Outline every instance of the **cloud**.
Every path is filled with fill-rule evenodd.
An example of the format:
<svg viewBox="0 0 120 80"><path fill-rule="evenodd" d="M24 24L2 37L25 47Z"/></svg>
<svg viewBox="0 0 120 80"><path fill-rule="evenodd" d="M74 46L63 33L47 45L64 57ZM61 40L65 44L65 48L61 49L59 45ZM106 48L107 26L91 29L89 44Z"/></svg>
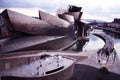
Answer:
<svg viewBox="0 0 120 80"><path fill-rule="evenodd" d="M30 0L32 1L28 0L1 0L0 3L0 8L33 8L31 9L35 8L42 9L48 12L49 13L54 13L58 10L56 9L62 8L66 8L68 4L69 6L70 4L83 7L82 10L84 12L88 14L89 16L90 18L90 16L96 18L96 17L99 18L101 17L102 19L107 18L105 19L110 19L110 20L116 17L119 17L120 11L119 12L120 8L119 0L55 0L49 1L51 0Z"/></svg>
<svg viewBox="0 0 120 80"><path fill-rule="evenodd" d="M28 0L21 1L19 0L11 0L13 1L9 0L1 0L0 7L4 8L13 7L28 7L32 5L28 2ZM27 2L27 3L26 4L26 2Z"/></svg>

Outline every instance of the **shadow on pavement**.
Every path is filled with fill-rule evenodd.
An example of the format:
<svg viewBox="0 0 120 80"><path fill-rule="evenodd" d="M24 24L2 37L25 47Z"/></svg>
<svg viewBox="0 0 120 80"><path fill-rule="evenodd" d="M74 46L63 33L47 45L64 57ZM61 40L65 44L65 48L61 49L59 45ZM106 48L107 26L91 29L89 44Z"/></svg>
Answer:
<svg viewBox="0 0 120 80"><path fill-rule="evenodd" d="M112 73L113 72L108 72L107 68L105 69L104 67L104 71L102 68L102 70L98 68L87 65L81 64L76 64L75 67L73 74L70 80L120 80L120 74Z"/></svg>

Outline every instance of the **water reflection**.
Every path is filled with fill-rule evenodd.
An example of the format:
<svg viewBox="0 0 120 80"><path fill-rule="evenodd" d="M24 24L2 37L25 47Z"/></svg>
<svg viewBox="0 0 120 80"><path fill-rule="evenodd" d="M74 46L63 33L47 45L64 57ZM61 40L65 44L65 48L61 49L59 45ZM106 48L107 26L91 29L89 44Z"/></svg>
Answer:
<svg viewBox="0 0 120 80"><path fill-rule="evenodd" d="M76 44L76 51L83 51L83 48L86 43L87 42L89 41L83 40L78 40L78 42Z"/></svg>
<svg viewBox="0 0 120 80"><path fill-rule="evenodd" d="M105 43L104 42L103 40L94 35L90 34L90 40L87 45L83 48L83 52L84 51L97 50L103 47Z"/></svg>

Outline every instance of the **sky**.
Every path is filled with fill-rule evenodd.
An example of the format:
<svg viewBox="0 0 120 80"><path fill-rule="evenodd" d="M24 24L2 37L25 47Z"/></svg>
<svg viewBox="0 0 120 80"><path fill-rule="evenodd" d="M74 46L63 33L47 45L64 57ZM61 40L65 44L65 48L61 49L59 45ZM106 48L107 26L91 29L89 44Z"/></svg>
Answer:
<svg viewBox="0 0 120 80"><path fill-rule="evenodd" d="M97 19L107 21L113 21L114 18L120 18L120 1L118 0L0 0L0 12L1 12L5 9L7 8L24 14L31 16L38 16L38 10L43 10L51 14L55 14L57 10L58 9L62 8L63 9L68 7L68 5L74 5L82 7L83 14L82 19Z"/></svg>

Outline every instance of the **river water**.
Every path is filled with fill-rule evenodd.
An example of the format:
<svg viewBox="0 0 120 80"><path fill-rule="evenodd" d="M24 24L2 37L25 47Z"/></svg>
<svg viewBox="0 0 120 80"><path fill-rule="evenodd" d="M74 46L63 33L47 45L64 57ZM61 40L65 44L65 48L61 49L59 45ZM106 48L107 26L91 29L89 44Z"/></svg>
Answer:
<svg viewBox="0 0 120 80"><path fill-rule="evenodd" d="M93 30L90 34L89 38L89 42L87 42L83 49L83 51L89 51L94 50L98 50L103 47L105 43L104 42L103 40L96 36L91 33L100 33L105 34L112 38L114 42L114 47L116 50L119 60L120 60L120 35L107 32L105 32L101 30Z"/></svg>

